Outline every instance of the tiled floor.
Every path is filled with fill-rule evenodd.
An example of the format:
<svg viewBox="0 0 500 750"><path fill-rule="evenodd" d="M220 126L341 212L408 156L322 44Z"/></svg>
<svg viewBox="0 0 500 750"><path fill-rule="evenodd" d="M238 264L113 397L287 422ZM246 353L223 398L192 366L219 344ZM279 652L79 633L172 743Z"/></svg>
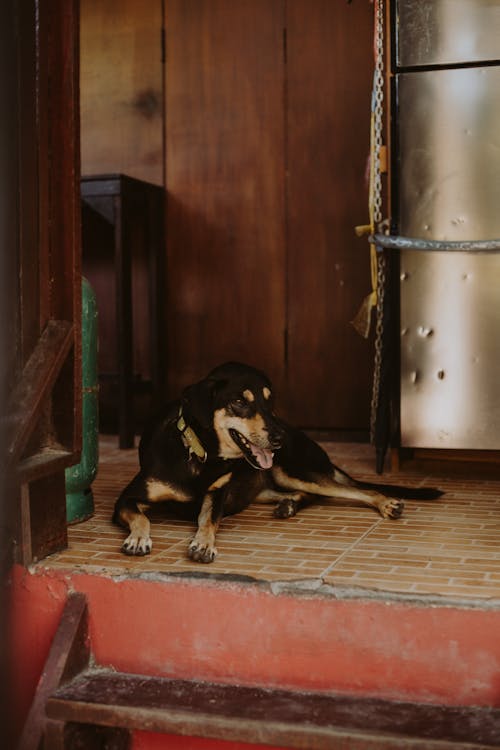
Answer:
<svg viewBox="0 0 500 750"><path fill-rule="evenodd" d="M190 562L185 553L194 532L193 524L171 519L154 519L152 528L153 552L147 557L127 557L118 551L126 533L110 522L113 504L120 490L135 473L137 465L136 450L118 451L115 437L103 437L101 441L99 473L94 484L95 514L88 521L69 527L69 549L45 560L43 566L107 571L111 574L192 571L240 574L271 581L282 580L319 579L328 584L403 593L440 595L480 600L500 598L500 483L499 479L461 476L453 478L443 472L424 470L415 464L396 474L384 473L383 482L438 486L447 493L437 502L407 501L403 517L396 521L384 520L372 509L351 504L321 505L305 508L296 517L285 520L272 519L270 506L253 506L237 516L223 519L217 538L218 558L210 565ZM373 448L365 444L329 443L324 446L337 464L358 478L381 481L374 473Z"/></svg>

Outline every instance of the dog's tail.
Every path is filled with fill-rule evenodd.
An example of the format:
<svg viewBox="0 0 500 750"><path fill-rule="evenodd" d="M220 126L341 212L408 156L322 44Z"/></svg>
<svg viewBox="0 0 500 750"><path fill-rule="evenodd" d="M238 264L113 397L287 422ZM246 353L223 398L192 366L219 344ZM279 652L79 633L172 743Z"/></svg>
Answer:
<svg viewBox="0 0 500 750"><path fill-rule="evenodd" d="M444 492L434 487L414 487L384 484L380 484L360 481L356 483L360 488L373 489L387 496L402 499L429 500L436 500L444 494Z"/></svg>

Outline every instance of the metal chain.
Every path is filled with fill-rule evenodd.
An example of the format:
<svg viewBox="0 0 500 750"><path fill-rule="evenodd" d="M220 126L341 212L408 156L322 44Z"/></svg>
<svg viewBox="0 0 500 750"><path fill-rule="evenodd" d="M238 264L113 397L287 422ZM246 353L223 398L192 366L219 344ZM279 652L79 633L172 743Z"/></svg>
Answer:
<svg viewBox="0 0 500 750"><path fill-rule="evenodd" d="M373 114L374 118L373 139L371 147L371 159L373 159L373 177L372 188L373 224L379 232L382 221L382 185L380 157L383 138L384 68L384 0L375 0L375 18L374 41L375 58ZM375 437L376 418L379 400L381 366L382 366L383 317L386 277L386 259L384 253L377 252L377 294L374 367L370 424L370 436L373 444Z"/></svg>
<svg viewBox="0 0 500 750"><path fill-rule="evenodd" d="M384 330L383 325L383 315L385 295L386 273L386 257L381 253L377 253L377 293L376 316L375 339L374 367L371 408L370 427L370 434L371 442L375 443L375 435L376 421L380 391L380 378L382 363L382 346Z"/></svg>

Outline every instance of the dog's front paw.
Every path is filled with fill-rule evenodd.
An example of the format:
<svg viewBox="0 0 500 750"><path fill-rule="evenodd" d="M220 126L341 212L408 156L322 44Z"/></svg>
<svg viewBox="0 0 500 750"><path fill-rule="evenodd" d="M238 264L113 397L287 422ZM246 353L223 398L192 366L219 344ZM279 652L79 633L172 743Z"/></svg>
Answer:
<svg viewBox="0 0 500 750"><path fill-rule="evenodd" d="M127 555L143 556L151 553L152 546L152 539L148 536L142 537L132 534L130 534L124 542L121 548L122 552Z"/></svg>
<svg viewBox="0 0 500 750"><path fill-rule="evenodd" d="M275 508L273 512L273 516L277 518L289 518L295 516L297 512L298 508L297 502L291 499L282 499L279 503Z"/></svg>
<svg viewBox="0 0 500 750"><path fill-rule="evenodd" d="M188 554L190 559L197 562L210 563L214 561L217 555L217 549L212 545L198 541L194 538L190 544L188 550Z"/></svg>

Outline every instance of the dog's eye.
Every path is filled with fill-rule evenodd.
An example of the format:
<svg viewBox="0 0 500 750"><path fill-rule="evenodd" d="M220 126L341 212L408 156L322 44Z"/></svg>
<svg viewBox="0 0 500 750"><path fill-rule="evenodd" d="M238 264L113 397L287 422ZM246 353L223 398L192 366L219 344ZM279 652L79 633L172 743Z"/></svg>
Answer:
<svg viewBox="0 0 500 750"><path fill-rule="evenodd" d="M245 398L240 397L232 400L232 405L238 407L243 408L247 406L247 402Z"/></svg>
<svg viewBox="0 0 500 750"><path fill-rule="evenodd" d="M247 414L249 410L250 405L247 399L243 396L239 396L232 399L230 403L230 408L233 413L238 416L242 416Z"/></svg>

